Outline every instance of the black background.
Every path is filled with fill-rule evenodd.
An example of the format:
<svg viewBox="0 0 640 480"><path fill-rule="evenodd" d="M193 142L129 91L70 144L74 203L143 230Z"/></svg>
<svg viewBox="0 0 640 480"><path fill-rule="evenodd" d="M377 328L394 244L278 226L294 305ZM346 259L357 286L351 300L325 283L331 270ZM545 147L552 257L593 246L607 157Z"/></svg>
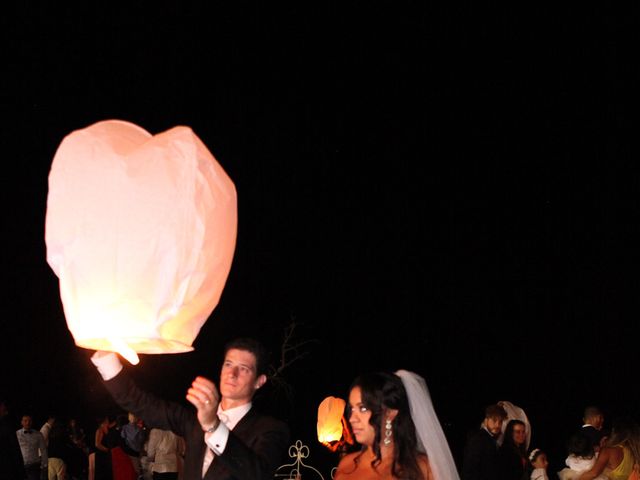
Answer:
<svg viewBox="0 0 640 480"><path fill-rule="evenodd" d="M424 375L457 459L467 430L477 427L486 404L505 399L526 409L533 427L533 445L548 449L553 464L564 460L563 441L581 422L582 407L593 402L604 408L608 421L619 413L637 414L639 190L636 106L638 19L634 12L533 5L429 5L424 2L342 2L169 4L16 6L2 18L2 177L4 290L1 390L16 416L29 409L40 423L48 410L85 417L90 431L96 416L114 408L87 359L92 352L76 348L66 327L55 276L46 263L44 235L48 173L54 153L64 135L100 120L122 118L156 134L177 125L190 125L226 170L238 190L239 228L234 263L221 300L188 354L144 357L134 373L145 387L179 402L195 374L217 376L223 342L238 335L257 335L278 355L284 330L293 320L306 354L284 372L293 394L270 403L275 412L290 421L294 436L311 445L318 461L335 462L314 439L316 407L326 395L346 396L350 380L363 370L407 368Z"/></svg>

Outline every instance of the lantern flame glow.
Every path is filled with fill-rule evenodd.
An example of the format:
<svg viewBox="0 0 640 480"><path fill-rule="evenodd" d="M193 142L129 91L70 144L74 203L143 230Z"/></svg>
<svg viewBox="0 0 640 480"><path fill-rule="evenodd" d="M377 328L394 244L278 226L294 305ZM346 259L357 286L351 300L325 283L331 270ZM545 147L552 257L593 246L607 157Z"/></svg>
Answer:
<svg viewBox="0 0 640 480"><path fill-rule="evenodd" d="M328 446L332 442L336 442L341 440L343 436L343 416L346 405L345 400L332 396L328 396L320 404L318 410L317 431L318 441L324 445Z"/></svg>

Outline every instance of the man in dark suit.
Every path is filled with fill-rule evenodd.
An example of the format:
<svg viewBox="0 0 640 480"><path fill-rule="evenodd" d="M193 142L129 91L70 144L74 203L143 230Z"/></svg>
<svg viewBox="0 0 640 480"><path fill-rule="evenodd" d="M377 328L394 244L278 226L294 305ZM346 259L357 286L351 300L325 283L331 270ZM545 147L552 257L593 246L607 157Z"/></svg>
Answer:
<svg viewBox="0 0 640 480"><path fill-rule="evenodd" d="M139 389L124 370L116 354L97 351L92 358L105 382L105 386L115 400L123 409L134 413L143 420L148 427L170 430L184 439L186 445L183 478L187 480L270 480L283 459L289 445L289 429L283 422L260 414L251 407L254 393L266 383L266 349L254 339L239 338L226 344L219 386L204 377L196 377L187 393L187 400L197 407L195 411L173 402L167 402Z"/></svg>
<svg viewBox="0 0 640 480"><path fill-rule="evenodd" d="M462 474L462 480L496 480L498 476L497 453L497 440L502 430L502 425L507 416L506 411L500 405L494 404L485 408L485 417L482 423L481 428L470 433L464 450Z"/></svg>
<svg viewBox="0 0 640 480"><path fill-rule="evenodd" d="M602 438L606 435L603 431L604 420L604 416L601 410L595 406L587 406L584 411L583 420L584 424L581 429L581 431L590 441L597 453L600 450Z"/></svg>

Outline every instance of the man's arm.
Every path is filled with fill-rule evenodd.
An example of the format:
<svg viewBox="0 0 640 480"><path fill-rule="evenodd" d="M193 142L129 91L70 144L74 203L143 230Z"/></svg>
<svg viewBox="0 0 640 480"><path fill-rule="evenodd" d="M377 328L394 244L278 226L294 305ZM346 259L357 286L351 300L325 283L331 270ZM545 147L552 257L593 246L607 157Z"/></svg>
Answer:
<svg viewBox="0 0 640 480"><path fill-rule="evenodd" d="M44 437L42 434L38 433L38 438L40 454L41 465L41 469L43 469L43 470L48 468L48 458L47 447L45 442Z"/></svg>
<svg viewBox="0 0 640 480"><path fill-rule="evenodd" d="M611 453L611 448L604 448L600 453L593 467L588 471L579 476L577 480L591 480L595 478L603 472L609 461Z"/></svg>
<svg viewBox="0 0 640 480"><path fill-rule="evenodd" d="M148 442L147 447L147 456L150 462L155 462L155 456L156 446L158 442L158 435L159 431L157 429L153 429L150 433Z"/></svg>
<svg viewBox="0 0 640 480"><path fill-rule="evenodd" d="M231 432L218 418L217 413L218 405L221 399L219 391L214 383L204 377L197 377L188 391L187 398L197 409L197 417L203 431L205 441L217 456L216 461L224 464L232 472L235 477L247 480L271 478L279 465L289 445L289 429L284 423L272 418L260 415L250 410Z"/></svg>
<svg viewBox="0 0 640 480"><path fill-rule="evenodd" d="M197 377L188 391L187 398L197 409L197 417L203 431L205 441L211 450L216 454L217 462L223 463L238 478L245 480L271 478L289 446L289 429L285 424L275 419L263 416L251 411L235 427L233 431L229 430L224 423L219 421L217 414L218 406L221 400L220 394L215 384L206 378Z"/></svg>
<svg viewBox="0 0 640 480"><path fill-rule="evenodd" d="M184 436L186 428L193 424L194 414L179 404L163 400L138 388L124 369L116 354L111 352L97 352L91 359L96 366L103 379L106 388L118 405L126 411L130 411L142 419L151 428L157 428L167 430L171 430L179 436Z"/></svg>

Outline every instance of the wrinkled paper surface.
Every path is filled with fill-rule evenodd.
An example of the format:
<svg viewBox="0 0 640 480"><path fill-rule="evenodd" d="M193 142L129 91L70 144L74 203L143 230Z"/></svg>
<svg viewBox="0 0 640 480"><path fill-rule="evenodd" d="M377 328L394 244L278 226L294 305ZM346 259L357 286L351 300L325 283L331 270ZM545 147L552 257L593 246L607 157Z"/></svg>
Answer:
<svg viewBox="0 0 640 480"><path fill-rule="evenodd" d="M193 350L192 343L218 303L231 267L237 233L237 202L234 184L207 148L189 127L179 126L153 136L133 123L110 119L73 132L64 138L54 157L49 176L45 237L48 263L59 278L60 292L67 324L76 344L81 347L119 352L133 363L138 362L136 353L175 353Z"/></svg>

